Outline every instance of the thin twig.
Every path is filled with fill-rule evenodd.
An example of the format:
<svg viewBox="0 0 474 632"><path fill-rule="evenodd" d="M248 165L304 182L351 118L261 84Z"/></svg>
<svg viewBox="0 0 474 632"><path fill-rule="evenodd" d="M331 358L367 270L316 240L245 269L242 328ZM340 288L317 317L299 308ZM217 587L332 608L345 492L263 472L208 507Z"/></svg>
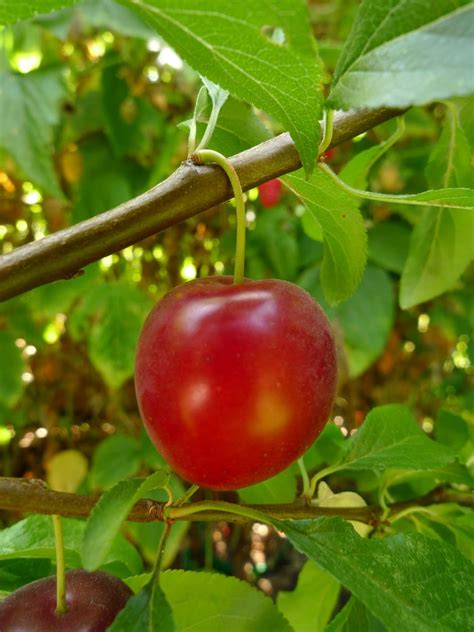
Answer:
<svg viewBox="0 0 474 632"><path fill-rule="evenodd" d="M0 256L0 301L16 296L38 286L57 280L70 279L81 273L85 266L223 202L234 196L227 177L219 166L197 166L188 160L166 180L143 194L113 209L38 240L17 248L7 255ZM230 161L235 170L245 191L264 182L295 170L301 166L299 155L289 134L285 133L232 157ZM395 109L382 108L375 110L362 110L355 112L342 112L335 116L331 146L337 145L402 113ZM90 209L91 216L95 209Z"/></svg>
<svg viewBox="0 0 474 632"><path fill-rule="evenodd" d="M73 517L88 517L98 500L99 496L82 496L49 490L39 481L28 481L24 479L8 478L0 478L0 509L16 512L22 514L32 513L51 514ZM175 520L213 522L222 520L240 523L249 522L249 517L233 514L228 511L233 508L231 503L226 503L226 511L222 510L222 501L211 502L207 501L197 502L179 507L166 507L166 504L151 500L141 500L134 506L127 519L136 522L149 522L166 520L168 516ZM324 516L337 516L347 519L370 523L379 520L382 508L374 506L347 508L313 507L298 501L292 504L246 505L233 505L252 512L260 512L277 519L312 519ZM425 496L401 503L394 503L390 508L392 515L412 506L426 506L432 504L453 502L465 506L474 507L474 495L440 488ZM192 504L194 514L189 512Z"/></svg>

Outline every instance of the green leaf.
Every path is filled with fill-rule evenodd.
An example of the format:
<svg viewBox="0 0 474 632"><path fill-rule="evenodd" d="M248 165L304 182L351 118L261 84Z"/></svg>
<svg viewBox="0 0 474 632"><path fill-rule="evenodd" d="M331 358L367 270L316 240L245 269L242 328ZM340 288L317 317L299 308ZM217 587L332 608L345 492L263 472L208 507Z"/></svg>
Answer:
<svg viewBox="0 0 474 632"><path fill-rule="evenodd" d="M76 201L72 210L72 215L74 222L82 221L117 206L133 197L134 188L132 185L137 173L133 171L133 164L125 159L117 159L110 146L103 136L95 135L81 143L81 155L84 167L77 189Z"/></svg>
<svg viewBox="0 0 474 632"><path fill-rule="evenodd" d="M332 107L345 109L383 106L404 107L424 104L458 95L466 95L474 90L474 76L472 72L472 38L474 34L474 6L467 0L438 0L435 4L431 0L384 2L377 0L363 0L351 33L338 60L329 101Z"/></svg>
<svg viewBox="0 0 474 632"><path fill-rule="evenodd" d="M328 175L318 170L307 180L301 170L283 178L284 182L301 200L309 213L313 215L323 230L325 250L321 270L321 282L325 297L331 305L349 298L355 291L362 277L366 262L367 250L367 238L363 220L358 208L358 201L335 184Z"/></svg>
<svg viewBox="0 0 474 632"><path fill-rule="evenodd" d="M295 632L322 632L328 622L337 603L341 585L328 573L316 565L312 560L308 560L299 574L296 587L290 592L282 591L278 592L277 603L278 608L289 621Z"/></svg>
<svg viewBox="0 0 474 632"><path fill-rule="evenodd" d="M8 528L0 531L0 559L25 558L33 559L42 558L54 560L56 555L54 531L51 516L32 515ZM134 547L121 536L112 540L109 552L102 567L106 569L120 570L121 575L128 576L142 572L143 568L141 561ZM80 554L85 527L85 522L72 519L62 518L66 565L70 567L80 567Z"/></svg>
<svg viewBox="0 0 474 632"><path fill-rule="evenodd" d="M38 579L52 575L54 571L51 561L47 559L21 559L9 559L0 561L0 589L9 593L14 591L21 587Z"/></svg>
<svg viewBox="0 0 474 632"><path fill-rule="evenodd" d="M146 316L151 308L151 301L147 295L137 287L121 282L105 283L92 289L86 293L81 304L73 311L69 324L73 336L77 339L87 338L89 355L93 365L112 388L119 388L124 381L133 375L134 367L136 342Z"/></svg>
<svg viewBox="0 0 474 632"><path fill-rule="evenodd" d="M384 271L372 266L368 266L360 284L355 293L348 300L333 308L326 303L319 281L318 269L309 269L300 277L298 284L310 292L315 299L319 302L335 326L342 329L349 367L350 376L355 377L364 372L377 358L382 352L387 342L394 320L394 293L392 283L388 275Z"/></svg>
<svg viewBox="0 0 474 632"><path fill-rule="evenodd" d="M140 465L140 457L139 446L137 442L133 437L122 434L117 434L103 440L96 448L93 456L91 472L90 474L92 486L104 489L108 489L120 481L137 473Z"/></svg>
<svg viewBox="0 0 474 632"><path fill-rule="evenodd" d="M425 209L412 234L410 245L410 251L402 273L400 291L400 305L402 309L407 309L431 299L451 288L465 269L472 256L470 240L468 236L473 234L474 226L474 212L466 210L454 210L446 209Z"/></svg>
<svg viewBox="0 0 474 632"><path fill-rule="evenodd" d="M387 629L376 619L375 619L362 603L357 599L352 597L346 605L325 630L325 632L383 632Z"/></svg>
<svg viewBox="0 0 474 632"><path fill-rule="evenodd" d="M295 464L276 475L258 484L237 490L239 497L244 503L256 504L273 503L290 503L295 500L297 492L297 485L296 478L297 470Z"/></svg>
<svg viewBox="0 0 474 632"><path fill-rule="evenodd" d="M0 111L2 115L2 123L0 127L0 146L12 156L26 176L53 196L60 199L64 197L59 185L52 159L53 129L59 122L59 105L65 94L61 68L53 68L45 70L39 70L23 75L0 71Z"/></svg>
<svg viewBox="0 0 474 632"><path fill-rule="evenodd" d="M52 520L50 516L33 515L9 527L0 531L0 559L23 558L46 558L55 559L55 544ZM81 521L62 518L64 544L66 563L73 566L79 566L79 554L84 525Z"/></svg>
<svg viewBox="0 0 474 632"><path fill-rule="evenodd" d="M434 190L430 190L415 194L403 195L399 196L400 200L405 200L409 203L415 201L419 205L431 205L441 207L448 209L458 209L464 211L467 209L474 211L474 190L469 188L447 188Z"/></svg>
<svg viewBox="0 0 474 632"><path fill-rule="evenodd" d="M95 284L99 277L99 270L98 266L93 264L88 266L80 276L64 281L59 281L41 286L30 291L23 296L24 303L26 303L36 319L54 319L58 313L68 313L72 306L91 286Z"/></svg>
<svg viewBox="0 0 474 632"><path fill-rule="evenodd" d="M425 209L421 218L413 232L408 258L402 274L400 294L400 306L405 309L411 307L441 294L452 287L472 259L472 245L468 236L474 234L474 212L470 210L451 210L447 205L455 199L450 197L444 208L435 209L431 208ZM470 146L462 129L459 125L457 110L451 105L447 112L447 118L439 142L432 151L426 171L430 186L444 186L438 193L445 193L448 186L469 187L473 180ZM470 190L458 188L458 192Z"/></svg>
<svg viewBox="0 0 474 632"><path fill-rule="evenodd" d="M307 172L312 173L320 135L319 122L322 109L322 96L319 88L321 77L320 63L315 51L306 4L301 0L271 0L263 4L255 3L249 12L247 4L225 0L207 0L200 2L198 12L194 0L182 0L178 6L174 0L141 0L127 3L130 8L140 11L182 58L201 74L239 98L244 99L275 117L291 134ZM271 40L266 34L268 27L281 29L285 36L283 45Z"/></svg>
<svg viewBox="0 0 474 632"><path fill-rule="evenodd" d="M249 235L250 254L247 258L250 264L255 256L251 249L253 243L257 245L258 254L263 255L273 276L293 282L295 281L300 263L297 239L298 219L288 213L287 209L280 207L274 207L271 212L262 212L258 215L255 228Z"/></svg>
<svg viewBox="0 0 474 632"><path fill-rule="evenodd" d="M275 632L292 632L291 627L268 597L245 582L232 577L204 572L173 571L164 571L160 577L161 586L172 609L176 624L180 632L230 632L261 632L266 629Z"/></svg>
<svg viewBox="0 0 474 632"><path fill-rule="evenodd" d="M446 118L439 141L434 147L430 155L426 171L428 182L432 188L463 187L471 187L474 175L471 160L471 151L469 143L459 121L458 111L453 104L449 104L446 114Z"/></svg>
<svg viewBox="0 0 474 632"><path fill-rule="evenodd" d="M339 177L345 182L353 187L364 190L367 188L367 184L369 173L374 164L389 150L398 139L402 132L401 122L397 121L397 131L390 137L381 143L360 152L350 159L344 166L339 173Z"/></svg>
<svg viewBox="0 0 474 632"><path fill-rule="evenodd" d="M177 632L178 630L174 622L173 614L164 594L160 586L155 584L153 586L149 584L130 599L125 607L118 615L112 624L108 629L108 632L154 632L159 630L161 632Z"/></svg>
<svg viewBox="0 0 474 632"><path fill-rule="evenodd" d="M148 40L156 36L156 32L148 25L134 12L112 0L84 0L76 7L76 12L80 14L81 22L96 27L113 31L124 35Z"/></svg>
<svg viewBox="0 0 474 632"><path fill-rule="evenodd" d="M26 367L21 351L15 344L16 336L8 330L0 330L0 403L9 406L13 406L18 400L23 392L24 386L22 379L22 374Z"/></svg>
<svg viewBox="0 0 474 632"><path fill-rule="evenodd" d="M162 133L164 126L164 117L161 111L144 99L132 95L124 73L126 67L122 62L105 67L102 73L101 89L102 104L106 129L115 153L119 156L135 156L143 161L153 155L156 140ZM117 169L127 175L122 166L112 163L111 167ZM99 157L88 154L96 165Z"/></svg>
<svg viewBox="0 0 474 632"><path fill-rule="evenodd" d="M443 542L430 540L417 534L401 534L383 539L368 539L359 537L350 525L338 518L323 518L311 521L271 521L276 528L284 532L295 547L332 575L346 587L392 632L403 630L421 632L464 632L470 628L474 612L474 585L472 581L473 565L454 548Z"/></svg>
<svg viewBox="0 0 474 632"><path fill-rule="evenodd" d="M4 0L0 5L0 24L4 25L13 23L20 20L28 19L37 15L54 11L75 4L78 0Z"/></svg>
<svg viewBox="0 0 474 632"><path fill-rule="evenodd" d="M429 439L425 433L420 429L410 411L404 406L395 404L376 407L368 414L363 424L348 442L348 450L340 466L345 469L360 470L377 470L381 471L391 468L402 468L416 470L432 469L443 466L454 460L454 453L447 448Z"/></svg>
<svg viewBox="0 0 474 632"><path fill-rule="evenodd" d="M86 524L82 546L82 559L84 567L88 570L95 570L103 563L109 553L113 542L118 533L123 522L127 517L134 504L151 490L164 486L167 482L168 474L162 470L153 474L146 479L134 479L122 481L103 494L95 506Z"/></svg>
<svg viewBox="0 0 474 632"><path fill-rule="evenodd" d="M459 453L474 434L474 429L471 429L465 420L461 417L447 410L440 410L436 418L435 427L435 437L438 442L446 446Z"/></svg>
<svg viewBox="0 0 474 632"><path fill-rule="evenodd" d="M401 274L409 252L410 230L407 224L394 220L390 220L377 223L368 233L368 253L369 259L389 271Z"/></svg>

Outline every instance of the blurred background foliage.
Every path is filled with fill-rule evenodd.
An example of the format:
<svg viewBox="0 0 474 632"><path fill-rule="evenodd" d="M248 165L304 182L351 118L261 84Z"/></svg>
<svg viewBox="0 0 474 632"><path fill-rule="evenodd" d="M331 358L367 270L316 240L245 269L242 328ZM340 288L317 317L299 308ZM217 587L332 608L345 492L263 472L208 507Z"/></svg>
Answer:
<svg viewBox="0 0 474 632"><path fill-rule="evenodd" d="M2 254L122 203L166 178L186 157L186 129L178 125L191 117L201 80L143 21L113 0L89 0L76 7L3 29L0 65L7 96L2 101L0 140L0 246ZM174 285L197 277L232 272L235 218L230 205L219 206L88 266L83 275L69 281L47 285L0 305L0 474L47 479L53 488L90 493L106 489L125 476L145 474L162 462L143 431L136 404L133 385L134 348L139 329L152 304ZM404 312L397 307L398 285L419 210L366 202L363 211L369 237L369 263L358 291L347 301L333 308L326 304L318 281L323 248L319 232L305 219L303 206L285 187L279 202L270 208L263 204L257 189L247 192L248 242L246 272L252 278L276 277L294 282L307 289L323 306L333 322L339 344L341 373L339 393L331 422L309 460L312 468L332 460L345 436L355 431L371 408L381 403L402 402L411 406L426 433L436 432L436 418L441 407L450 412L461 435L472 422L473 393L469 389L473 343L471 333L474 312L467 288L472 269L445 295ZM168 562L186 568L212 567L249 579L270 593L278 586L275 569L300 557L263 524L246 529L222 523L211 528L194 524L184 540L187 524L174 531ZM370 171L370 188L385 192L426 190L424 170L434 142L439 138L446 107L440 104L407 112L405 136ZM358 2L327 1L310 3L314 29L327 70L324 80L327 86L339 52L349 30ZM258 112L262 125L248 130L245 105L231 99L226 105L213 143L226 154L235 153L280 130L275 122ZM329 152L326 159L337 172L353 157L389 137L396 127L393 120ZM248 502L293 500L297 482L294 467L272 482L239 493ZM128 524L126 536L139 548L147 564L154 557L160 529L155 525ZM177 495L184 489L181 480L174 480ZM470 132L467 109L460 111ZM4 525L13 518L3 513Z"/></svg>

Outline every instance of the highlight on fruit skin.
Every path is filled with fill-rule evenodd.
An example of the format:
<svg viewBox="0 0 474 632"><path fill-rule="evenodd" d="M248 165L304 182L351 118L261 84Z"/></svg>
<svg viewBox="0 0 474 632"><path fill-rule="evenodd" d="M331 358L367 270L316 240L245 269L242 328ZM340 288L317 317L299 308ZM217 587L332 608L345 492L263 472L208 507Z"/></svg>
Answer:
<svg viewBox="0 0 474 632"><path fill-rule="evenodd" d="M129 587L120 579L108 573L100 571L90 572L79 569L66 572L66 601L68 609L64 615L56 614L56 578L53 576L38 580L24 586L13 593L0 602L0 632L105 632L133 594Z"/></svg>
<svg viewBox="0 0 474 632"><path fill-rule="evenodd" d="M271 279L234 284L231 277L216 276L192 281L175 288L156 304L146 321L139 338L136 360L135 382L137 398L143 421L153 443L175 471L187 481L213 490L231 490L255 484L273 476L290 465L308 449L326 424L335 398L337 378L336 346L329 322L322 309L306 291L289 282Z"/></svg>

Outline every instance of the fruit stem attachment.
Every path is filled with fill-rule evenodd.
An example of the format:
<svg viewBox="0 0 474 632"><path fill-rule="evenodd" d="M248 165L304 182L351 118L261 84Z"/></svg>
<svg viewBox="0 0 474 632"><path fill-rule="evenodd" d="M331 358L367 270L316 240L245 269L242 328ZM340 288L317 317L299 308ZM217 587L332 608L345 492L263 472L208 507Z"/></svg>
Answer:
<svg viewBox="0 0 474 632"><path fill-rule="evenodd" d="M186 490L184 494L173 503L173 505L178 507L182 505L190 499L199 488L199 485L195 484L193 484Z"/></svg>
<svg viewBox="0 0 474 632"><path fill-rule="evenodd" d="M60 515L53 515L52 517L54 529L56 558L56 613L59 615L63 615L67 613L66 590L65 565L64 552L64 543L61 519Z"/></svg>
<svg viewBox="0 0 474 632"><path fill-rule="evenodd" d="M299 467L302 479L303 485L302 497L308 501L311 499L311 493L309 477L306 468L303 457L301 457L297 462Z"/></svg>
<svg viewBox="0 0 474 632"><path fill-rule="evenodd" d="M224 501L204 501L198 503L182 506L184 507L171 507L166 510L169 520L179 519L202 511L220 511L242 516L258 522L269 523L269 517L260 511L247 507Z"/></svg>
<svg viewBox="0 0 474 632"><path fill-rule="evenodd" d="M234 284L239 284L243 282L244 278L245 246L245 230L246 224L244 196L239 178L234 168L228 159L223 155L218 152L208 149L204 149L194 153L191 158L196 164L201 164L216 163L224 170L231 184L236 204L236 249L234 273Z"/></svg>
<svg viewBox="0 0 474 632"><path fill-rule="evenodd" d="M334 114L335 114L334 110L330 109L325 111L324 128L323 137L319 146L318 151L318 156L322 155L330 145L332 139L333 131Z"/></svg>
<svg viewBox="0 0 474 632"><path fill-rule="evenodd" d="M159 582L159 576L161 569L165 549L167 540L174 522L167 520L164 524L163 532L162 532L158 548L157 556L155 562L153 573L153 583L156 584Z"/></svg>

